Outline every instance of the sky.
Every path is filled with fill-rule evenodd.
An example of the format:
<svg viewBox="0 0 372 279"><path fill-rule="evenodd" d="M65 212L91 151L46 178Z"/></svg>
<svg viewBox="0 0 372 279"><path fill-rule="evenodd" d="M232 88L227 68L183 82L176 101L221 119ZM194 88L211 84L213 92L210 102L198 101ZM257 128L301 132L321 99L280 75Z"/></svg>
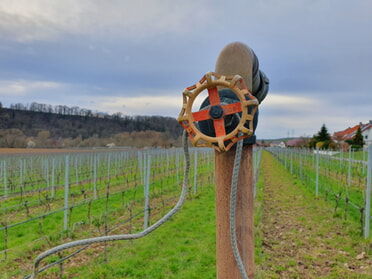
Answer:
<svg viewBox="0 0 372 279"><path fill-rule="evenodd" d="M235 41L242 42L253 49L259 60L260 68L270 80L270 89L266 99L259 105L259 121L256 133L258 139L272 139L286 137L314 136L324 123L331 134L372 119L372 1L368 0L192 0L185 1L164 0L0 0L0 101L5 108L17 103L28 104L35 102L45 104L74 106L112 114L119 112L125 115L159 115L177 118L181 110L183 89L196 83L206 72L213 71L219 53L225 45Z"/></svg>

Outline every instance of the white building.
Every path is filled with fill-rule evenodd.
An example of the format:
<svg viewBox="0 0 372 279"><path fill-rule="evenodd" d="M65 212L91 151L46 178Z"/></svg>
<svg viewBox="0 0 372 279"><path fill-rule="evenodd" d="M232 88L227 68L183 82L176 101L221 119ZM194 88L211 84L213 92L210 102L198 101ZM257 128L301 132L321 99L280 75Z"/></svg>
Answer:
<svg viewBox="0 0 372 279"><path fill-rule="evenodd" d="M372 120L370 120L368 124L363 125L363 127L361 127L362 134L365 142L365 146L372 144Z"/></svg>

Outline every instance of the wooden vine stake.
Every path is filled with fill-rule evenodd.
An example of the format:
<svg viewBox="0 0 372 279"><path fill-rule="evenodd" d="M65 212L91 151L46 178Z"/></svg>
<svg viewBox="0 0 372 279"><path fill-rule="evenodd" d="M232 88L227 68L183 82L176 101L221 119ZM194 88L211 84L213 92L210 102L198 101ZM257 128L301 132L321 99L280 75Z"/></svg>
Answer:
<svg viewBox="0 0 372 279"><path fill-rule="evenodd" d="M235 260L230 240L230 196L232 176L235 156L235 148L231 148L229 151L223 152L215 151L216 198L216 219L217 279L240 279L242 278ZM254 278L254 233L253 204L254 199L253 186L253 150L252 145L244 145L242 155L239 172L236 208L236 232L239 250L249 279ZM245 45L240 43L233 43L226 46L221 52L217 60L215 72L218 74L227 76L239 74L244 80L248 90L252 90L252 77L253 55L252 51Z"/></svg>

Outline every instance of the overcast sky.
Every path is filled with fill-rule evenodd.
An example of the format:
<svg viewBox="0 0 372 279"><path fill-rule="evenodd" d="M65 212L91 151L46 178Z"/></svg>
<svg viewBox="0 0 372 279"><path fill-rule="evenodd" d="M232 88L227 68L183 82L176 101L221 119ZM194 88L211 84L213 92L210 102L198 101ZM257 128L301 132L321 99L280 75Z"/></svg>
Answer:
<svg viewBox="0 0 372 279"><path fill-rule="evenodd" d="M250 46L258 56L261 70L270 78L270 92L260 107L259 125L256 132L258 138L276 138L290 136L313 136L324 123L331 133L372 119L372 1L368 0L203 0L199 1L151 0L0 0L0 102L6 107L16 103L29 104L33 102L55 105L75 106L110 113L120 112L127 115L159 115L177 117L181 109L183 89L195 83L208 71L213 71L218 54L225 45L234 41L240 41Z"/></svg>

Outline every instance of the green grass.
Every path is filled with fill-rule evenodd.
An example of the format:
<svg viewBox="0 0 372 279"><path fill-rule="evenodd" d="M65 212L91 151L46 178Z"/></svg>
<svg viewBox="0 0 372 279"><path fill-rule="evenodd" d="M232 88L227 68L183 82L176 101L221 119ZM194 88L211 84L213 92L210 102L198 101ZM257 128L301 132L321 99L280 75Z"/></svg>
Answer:
<svg viewBox="0 0 372 279"><path fill-rule="evenodd" d="M148 236L138 240L117 242L110 245L108 253L108 264L103 263L103 253L93 259L86 265L67 268L65 274L66 278L125 278L129 279L138 278L170 278L168 279L212 278L216 278L215 253L215 198L213 186L204 186L203 193L199 194L188 199L180 211L162 226ZM79 261L79 256L71 261Z"/></svg>

